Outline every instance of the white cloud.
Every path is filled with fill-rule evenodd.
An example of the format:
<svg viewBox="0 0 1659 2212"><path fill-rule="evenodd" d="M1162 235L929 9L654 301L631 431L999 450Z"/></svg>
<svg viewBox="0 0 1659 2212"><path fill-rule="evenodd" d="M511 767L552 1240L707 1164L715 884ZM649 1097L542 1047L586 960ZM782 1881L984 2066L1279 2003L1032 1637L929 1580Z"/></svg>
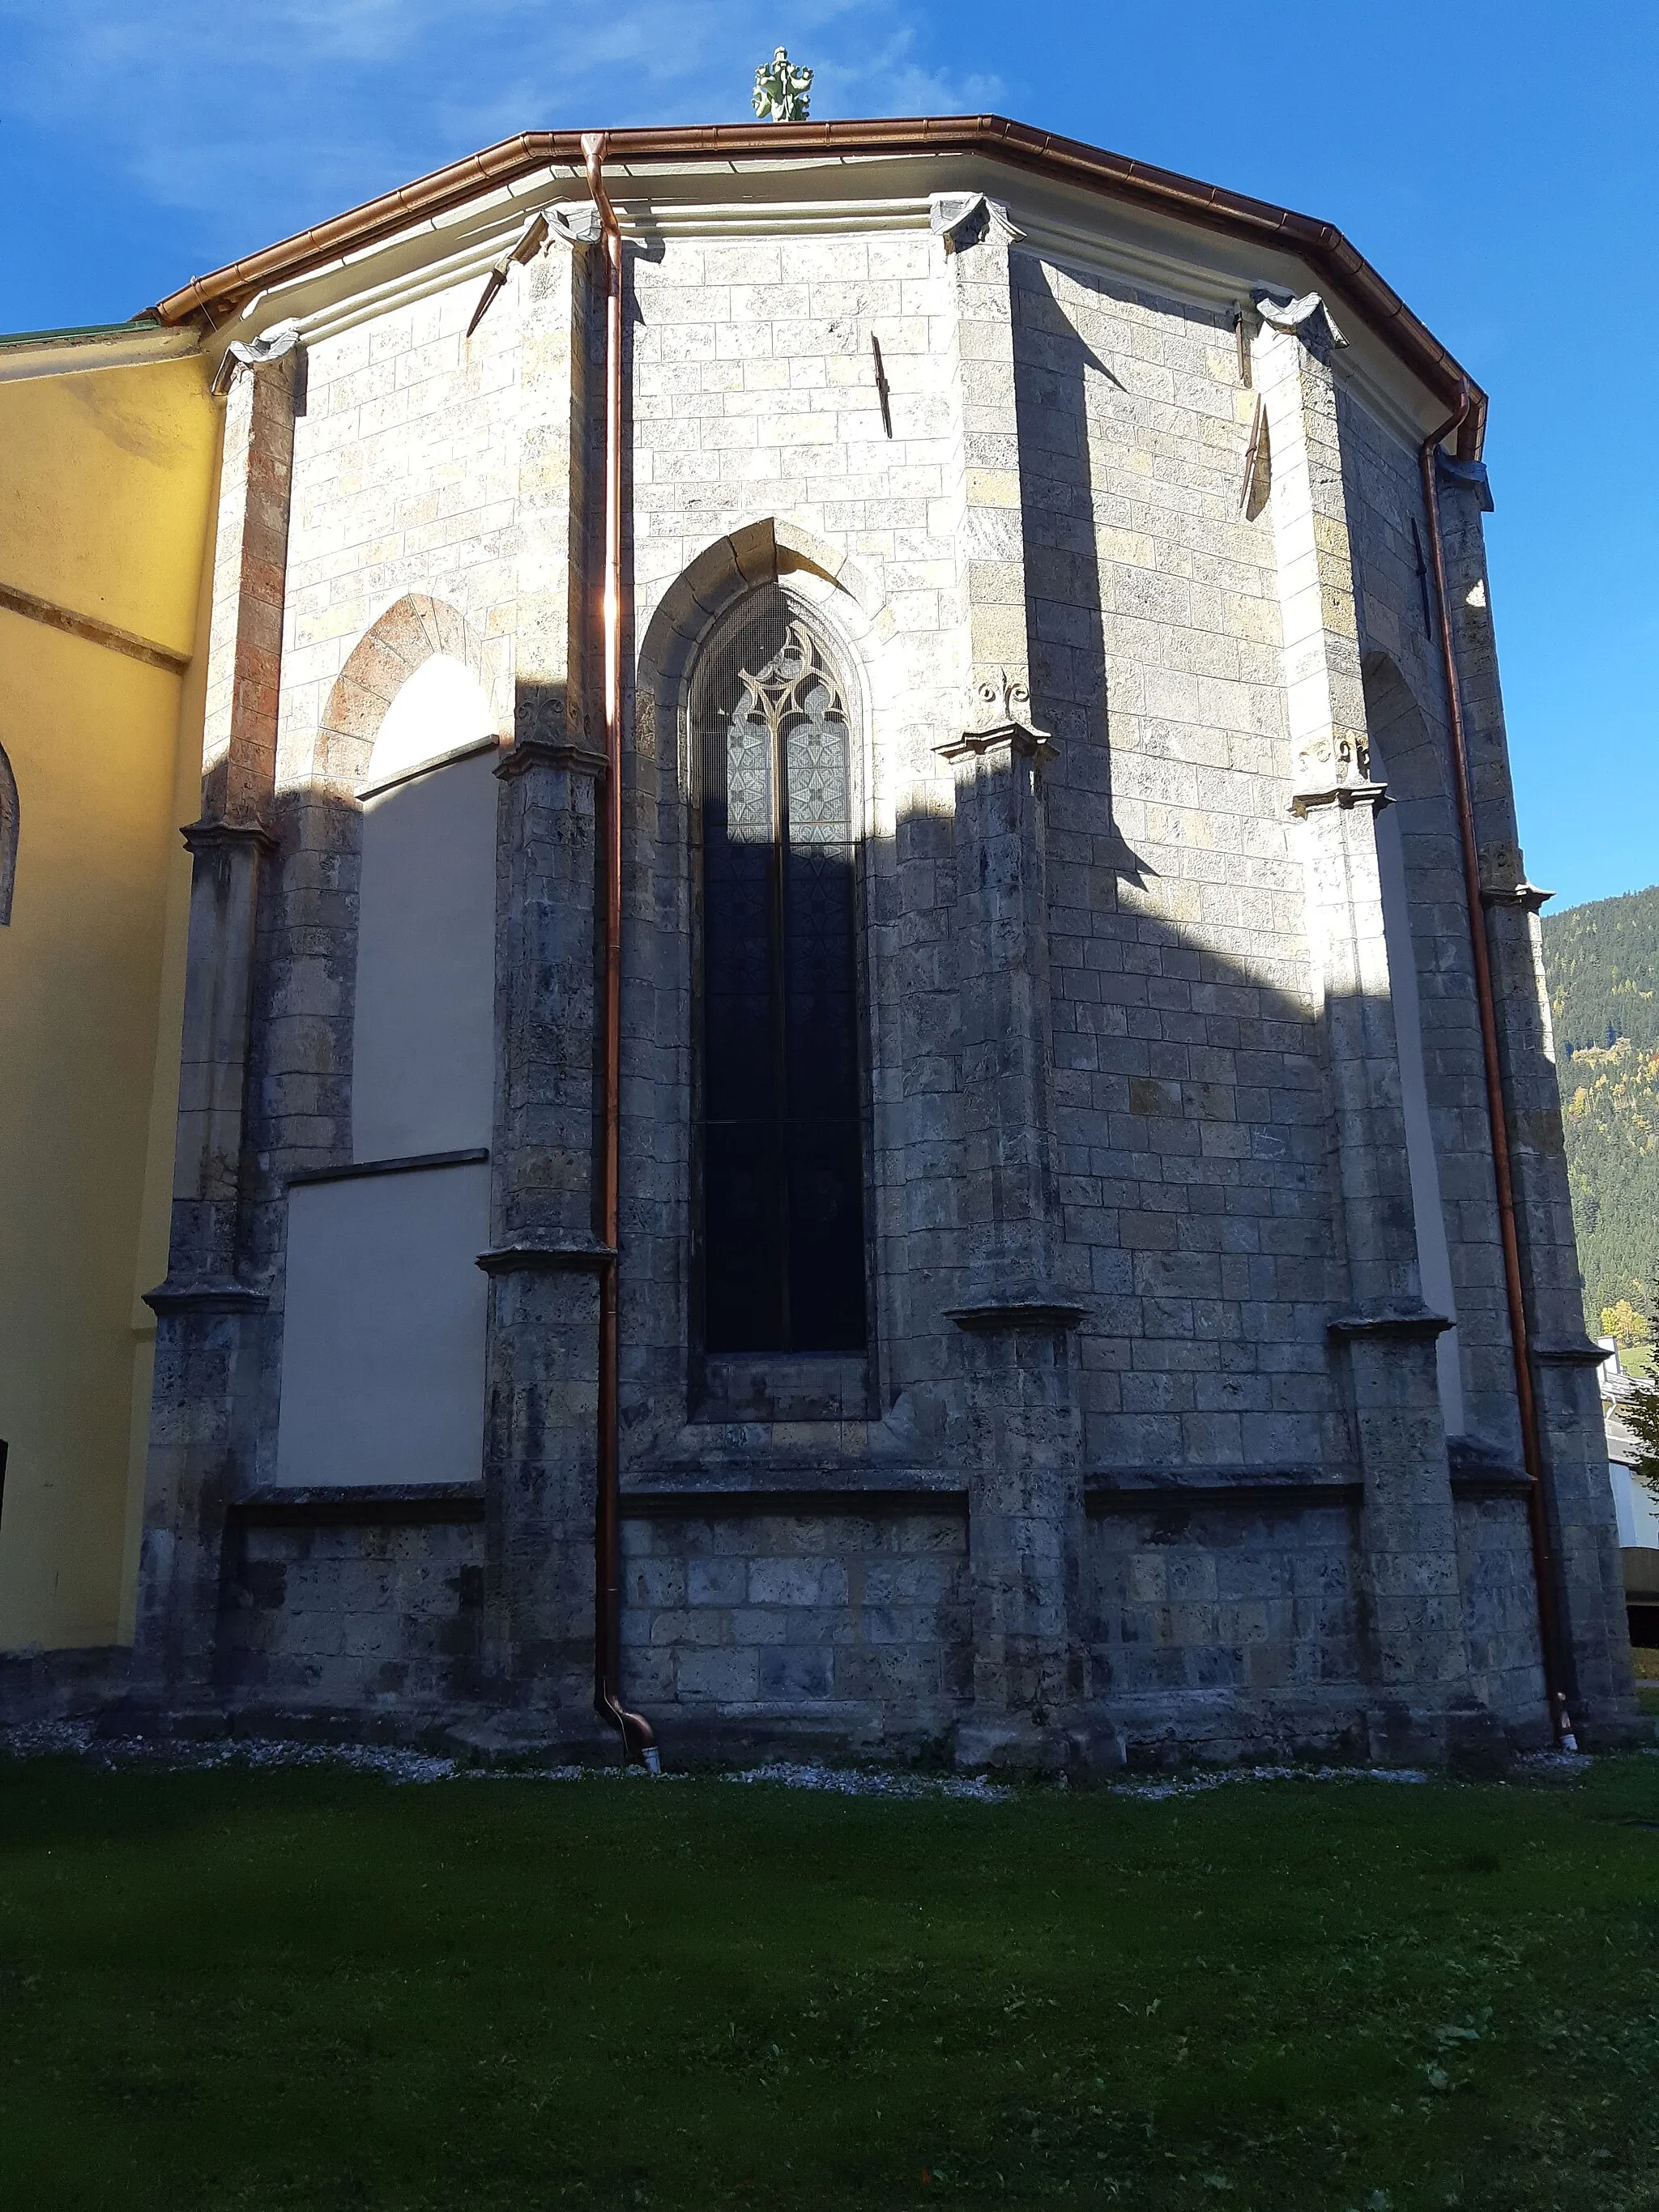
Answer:
<svg viewBox="0 0 1659 2212"><path fill-rule="evenodd" d="M926 50L915 0L801 0L763 8L757 0L620 0L601 6L554 0L0 0L0 40L9 51L6 108L48 136L74 131L152 204L194 216L193 230L227 252L245 251L521 129L738 119L747 116L754 70L780 41L814 67L817 114L980 112L1003 96L996 76L952 74L946 57Z"/></svg>

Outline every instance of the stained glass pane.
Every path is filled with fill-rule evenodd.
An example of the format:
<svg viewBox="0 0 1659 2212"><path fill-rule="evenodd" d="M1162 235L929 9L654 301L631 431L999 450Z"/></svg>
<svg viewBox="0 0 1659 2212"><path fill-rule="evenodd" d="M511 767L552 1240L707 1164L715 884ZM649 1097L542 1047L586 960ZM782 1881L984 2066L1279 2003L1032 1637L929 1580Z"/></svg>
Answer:
<svg viewBox="0 0 1659 2212"><path fill-rule="evenodd" d="M704 764L702 1145L706 1335L710 1352L861 1351L866 1340L854 875L848 722L840 688L817 642L775 587L754 595L706 663L698 690Z"/></svg>

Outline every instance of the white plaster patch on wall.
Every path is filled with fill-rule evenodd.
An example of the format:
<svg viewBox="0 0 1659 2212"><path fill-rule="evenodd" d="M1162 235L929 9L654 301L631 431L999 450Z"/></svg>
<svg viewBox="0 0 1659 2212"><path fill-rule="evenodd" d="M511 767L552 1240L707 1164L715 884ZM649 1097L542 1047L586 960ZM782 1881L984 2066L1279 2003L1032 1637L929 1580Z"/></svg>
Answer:
<svg viewBox="0 0 1659 2212"><path fill-rule="evenodd" d="M1408 1167L1416 1223L1419 1270L1425 1302L1434 1310L1456 1319L1457 1309L1426 1085L1421 1018L1404 854L1397 810L1385 807L1376 821L1377 858L1399 1055ZM1442 1412L1448 1436L1463 1435L1466 1425L1457 1335L1455 1326L1437 1340L1437 1364ZM1381 777L1382 771L1375 754L1372 772Z"/></svg>
<svg viewBox="0 0 1659 2212"><path fill-rule="evenodd" d="M399 784L368 802L364 809L352 1086L353 1153L359 1162L485 1146L490 1142L494 1099L495 872L497 794L493 752L483 752Z"/></svg>
<svg viewBox="0 0 1659 2212"><path fill-rule="evenodd" d="M277 1480L291 1486L471 1480L480 1478L487 1284L475 1261L489 1234L489 1168L481 1164L297 1185L289 1192L286 1297Z"/></svg>

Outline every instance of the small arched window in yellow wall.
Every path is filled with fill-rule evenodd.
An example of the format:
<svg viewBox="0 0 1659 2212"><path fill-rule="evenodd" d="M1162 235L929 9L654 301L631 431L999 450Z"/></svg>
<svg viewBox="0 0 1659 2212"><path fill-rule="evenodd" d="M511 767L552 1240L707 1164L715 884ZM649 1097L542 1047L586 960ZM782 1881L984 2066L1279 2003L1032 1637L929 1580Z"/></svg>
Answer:
<svg viewBox="0 0 1659 2212"><path fill-rule="evenodd" d="M16 782L3 747L0 747L0 927L9 923L15 872L19 830L19 805Z"/></svg>

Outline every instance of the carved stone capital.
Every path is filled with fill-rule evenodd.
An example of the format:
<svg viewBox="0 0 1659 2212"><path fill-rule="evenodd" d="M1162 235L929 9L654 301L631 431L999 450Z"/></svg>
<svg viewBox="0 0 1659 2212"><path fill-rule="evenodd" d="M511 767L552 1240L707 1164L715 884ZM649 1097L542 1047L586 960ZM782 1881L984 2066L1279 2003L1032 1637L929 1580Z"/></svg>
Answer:
<svg viewBox="0 0 1659 2212"><path fill-rule="evenodd" d="M988 198L982 191L932 196L929 212L930 229L942 239L947 254L963 252L988 235L997 237L1005 244L1017 243L1024 234L1013 222L1006 204Z"/></svg>
<svg viewBox="0 0 1659 2212"><path fill-rule="evenodd" d="M1303 796L1318 804L1318 795L1346 788L1381 792L1385 787L1371 784L1369 744L1365 731L1323 722L1302 737L1297 744L1294 761L1295 805Z"/></svg>
<svg viewBox="0 0 1659 2212"><path fill-rule="evenodd" d="M999 668L994 677L986 678L975 687L974 719L968 728L934 748L940 757L953 763L965 758L987 757L1002 748L1017 756L1040 760L1054 758L1057 750L1048 732L1036 727L1030 720L1029 690L1024 681L1011 680L1006 670Z"/></svg>
<svg viewBox="0 0 1659 2212"><path fill-rule="evenodd" d="M1303 819L1312 811L1330 805L1349 810L1357 805L1369 806L1376 813L1390 803L1386 784L1367 781L1351 782L1331 782L1295 791L1290 802L1292 812Z"/></svg>
<svg viewBox="0 0 1659 2212"><path fill-rule="evenodd" d="M989 1299L946 1311L945 1316L961 1329L982 1335L1025 1329L1070 1330L1080 1325L1085 1309L1068 1302L1016 1295L1006 1299Z"/></svg>
<svg viewBox="0 0 1659 2212"><path fill-rule="evenodd" d="M1300 335L1310 340L1327 338L1332 346L1342 347L1347 344L1322 295L1316 290L1288 300L1279 289L1258 289L1254 295L1255 309L1265 325L1282 333Z"/></svg>
<svg viewBox="0 0 1659 2212"><path fill-rule="evenodd" d="M605 754L580 741L532 735L520 737L505 752L493 773L502 781L511 781L534 769L544 768L591 775L597 780L606 775L608 765Z"/></svg>
<svg viewBox="0 0 1659 2212"><path fill-rule="evenodd" d="M1473 493L1480 513L1494 512L1494 502L1486 465L1479 460L1462 460L1441 448L1436 448L1437 475L1443 485Z"/></svg>
<svg viewBox="0 0 1659 2212"><path fill-rule="evenodd" d="M269 1304L269 1294L228 1277L204 1277L191 1280L175 1282L171 1279L143 1295L143 1302L160 1316L179 1312L235 1312L264 1310Z"/></svg>
<svg viewBox="0 0 1659 2212"><path fill-rule="evenodd" d="M1601 1369L1611 1356L1607 1348L1587 1338L1560 1342L1533 1341L1530 1347L1533 1357L1543 1364Z"/></svg>
<svg viewBox="0 0 1659 2212"><path fill-rule="evenodd" d="M1482 906L1487 908L1511 907L1536 915L1555 894L1523 879L1511 885L1482 885L1480 895Z"/></svg>
<svg viewBox="0 0 1659 2212"><path fill-rule="evenodd" d="M204 853L250 848L258 854L272 854L279 848L276 836L260 822L203 819L182 827L179 835L192 856Z"/></svg>
<svg viewBox="0 0 1659 2212"><path fill-rule="evenodd" d="M232 341L222 360L210 388L216 397L223 397L242 369L256 372L292 353L301 343L298 321L288 320L252 342Z"/></svg>
<svg viewBox="0 0 1659 2212"><path fill-rule="evenodd" d="M477 1255L477 1266L491 1277L526 1273L600 1273L616 1261L617 1251L595 1239L574 1236L517 1241Z"/></svg>
<svg viewBox="0 0 1659 2212"><path fill-rule="evenodd" d="M1421 1304L1402 1304L1344 1314L1331 1317L1326 1324L1328 1334L1339 1338L1393 1340L1432 1340L1456 1325L1451 1319Z"/></svg>
<svg viewBox="0 0 1659 2212"><path fill-rule="evenodd" d="M550 236L557 239L572 249L598 244L601 235L601 222L598 207L590 200L557 204L546 212Z"/></svg>

